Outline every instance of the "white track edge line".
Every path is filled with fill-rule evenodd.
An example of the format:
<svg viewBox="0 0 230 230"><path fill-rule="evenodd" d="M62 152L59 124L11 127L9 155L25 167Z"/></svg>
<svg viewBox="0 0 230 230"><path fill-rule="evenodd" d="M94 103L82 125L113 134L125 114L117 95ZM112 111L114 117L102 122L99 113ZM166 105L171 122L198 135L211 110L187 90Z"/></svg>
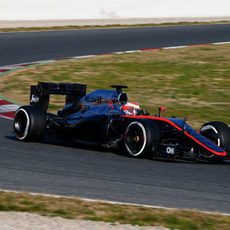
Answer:
<svg viewBox="0 0 230 230"><path fill-rule="evenodd" d="M0 105L0 114L3 114L8 112L12 112L16 111L19 107L19 105L12 104L9 104L5 105Z"/></svg>
<svg viewBox="0 0 230 230"><path fill-rule="evenodd" d="M7 120L12 120L14 119L8 116L5 116L1 114L0 113L0 118L9 119ZM1 191L1 190L0 189L0 191Z"/></svg>
<svg viewBox="0 0 230 230"><path fill-rule="evenodd" d="M220 42L210 43L214 45L219 45L230 44L230 41L225 41L227 42Z"/></svg>
<svg viewBox="0 0 230 230"><path fill-rule="evenodd" d="M166 47L161 48L165 50L172 49L177 49L186 48L190 47L186 45L184 46L176 46Z"/></svg>

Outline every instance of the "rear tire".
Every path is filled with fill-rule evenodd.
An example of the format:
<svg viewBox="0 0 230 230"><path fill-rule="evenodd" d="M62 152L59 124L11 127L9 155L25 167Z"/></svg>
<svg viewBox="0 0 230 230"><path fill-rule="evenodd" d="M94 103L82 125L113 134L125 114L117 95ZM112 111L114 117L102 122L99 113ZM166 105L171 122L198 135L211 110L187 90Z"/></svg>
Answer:
<svg viewBox="0 0 230 230"><path fill-rule="evenodd" d="M160 134L158 125L153 121L145 120L135 120L137 121L132 121L127 127L125 131L124 138L124 143L126 151L133 157L140 158L146 157L147 156L156 149L157 145L159 144L160 138Z"/></svg>
<svg viewBox="0 0 230 230"><path fill-rule="evenodd" d="M21 141L27 141L36 142L40 141L44 137L46 125L46 117L44 112L33 106L21 106L17 111L15 115L14 122L13 127L14 125L14 129L16 136L16 138Z"/></svg>

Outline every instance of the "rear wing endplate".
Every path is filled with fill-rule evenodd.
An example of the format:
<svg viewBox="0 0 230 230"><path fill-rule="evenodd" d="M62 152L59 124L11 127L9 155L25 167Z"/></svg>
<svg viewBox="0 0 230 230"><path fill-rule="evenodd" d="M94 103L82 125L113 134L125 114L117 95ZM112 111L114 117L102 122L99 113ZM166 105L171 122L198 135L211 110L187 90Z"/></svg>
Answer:
<svg viewBox="0 0 230 230"><path fill-rule="evenodd" d="M50 96L51 94L62 95L66 95L66 104L71 103L77 102L81 97L85 96L86 92L86 86L85 84L65 83L52 83L40 82L35 86L31 86L30 97L30 104L35 106L42 110L42 111L47 112Z"/></svg>

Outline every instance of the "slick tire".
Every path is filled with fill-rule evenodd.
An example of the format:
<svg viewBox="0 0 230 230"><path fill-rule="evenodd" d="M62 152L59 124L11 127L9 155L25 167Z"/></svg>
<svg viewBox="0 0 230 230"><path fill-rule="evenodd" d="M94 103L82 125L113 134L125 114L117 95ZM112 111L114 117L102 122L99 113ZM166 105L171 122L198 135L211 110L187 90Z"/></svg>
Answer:
<svg viewBox="0 0 230 230"><path fill-rule="evenodd" d="M210 122L206 123L201 127L200 132L201 134L212 141L218 146L227 151L230 151L230 129L228 125L222 122L216 121L212 121L214 122Z"/></svg>
<svg viewBox="0 0 230 230"><path fill-rule="evenodd" d="M141 158L146 157L152 153L153 153L160 141L160 133L158 125L153 121L145 120L136 120L131 122L130 122L126 128L124 135L124 145L125 149L130 156L137 158Z"/></svg>
<svg viewBox="0 0 230 230"><path fill-rule="evenodd" d="M33 106L21 106L16 112L13 125L14 131L16 135L16 137L19 141L32 142L39 142L44 137L46 125L46 117L44 112Z"/></svg>

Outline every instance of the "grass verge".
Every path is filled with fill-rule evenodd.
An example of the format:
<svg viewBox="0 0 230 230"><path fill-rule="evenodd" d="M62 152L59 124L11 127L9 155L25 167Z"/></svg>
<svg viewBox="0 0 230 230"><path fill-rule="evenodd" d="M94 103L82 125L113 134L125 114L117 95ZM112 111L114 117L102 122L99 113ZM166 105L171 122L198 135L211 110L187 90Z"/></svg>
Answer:
<svg viewBox="0 0 230 230"><path fill-rule="evenodd" d="M98 25L85 25L81 26L75 25L57 26L37 27L27 27L7 28L0 28L0 32L21 32L40 31L61 30L73 30L92 29L100 29L119 28L126 28L145 27L164 26L176 26L191 25L195 25L206 24L204 25L211 24L229 24L230 22L230 21L219 21L203 22L196 21L192 22L173 22L157 23L137 24L133 25L127 24L118 24Z"/></svg>
<svg viewBox="0 0 230 230"><path fill-rule="evenodd" d="M212 45L205 47L196 47L173 50L162 50L151 52L97 56L89 59L59 61L51 64L39 65L30 68L18 70L1 76L0 87L0 91L4 96L18 101L27 105L29 95L30 85L35 84L39 81L56 82L73 82L84 83L88 85L88 92L100 88L107 88L112 84L125 84L129 86L127 92L131 101L137 101L141 103L142 107L147 108L152 114L156 113L158 107L162 105L168 107L168 111L163 115L167 116L174 115L178 117L182 117L188 114L188 122L198 128L202 123L212 120L222 120L230 125L230 44L216 46ZM55 99L51 103L51 108L55 110L62 107L60 97L52 97Z"/></svg>
<svg viewBox="0 0 230 230"><path fill-rule="evenodd" d="M0 192L0 211L12 211L29 212L52 217L57 216L69 219L76 219L100 221L116 223L137 225L144 226L163 226L174 229L198 230L199 229L206 230L204 229L214 230L219 229L224 230L228 230L230 226L230 216L226 216L218 214L208 214L196 211L172 210L149 208L138 206L120 205L101 202L94 202L86 201L75 198L62 198L50 197L39 195L33 195L22 193Z"/></svg>

